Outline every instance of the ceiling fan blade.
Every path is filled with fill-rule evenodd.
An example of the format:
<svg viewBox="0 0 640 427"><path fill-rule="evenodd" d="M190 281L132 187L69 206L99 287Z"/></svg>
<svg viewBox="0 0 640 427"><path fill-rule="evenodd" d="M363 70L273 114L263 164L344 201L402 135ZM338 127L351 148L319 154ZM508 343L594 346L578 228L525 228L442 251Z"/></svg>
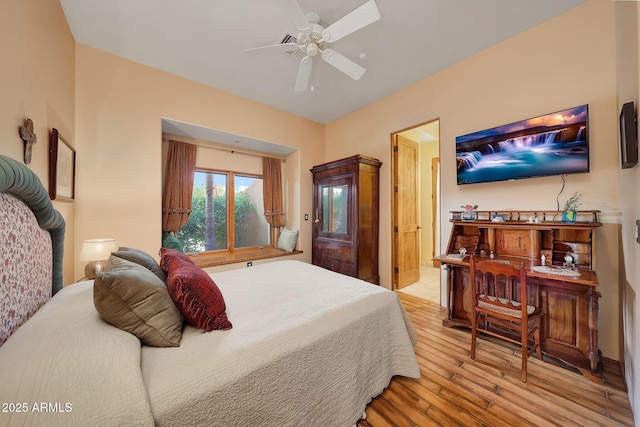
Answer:
<svg viewBox="0 0 640 427"><path fill-rule="evenodd" d="M297 92L301 92L306 91L309 83L312 67L312 59L310 56L306 56L301 60L296 80L295 89L293 89Z"/></svg>
<svg viewBox="0 0 640 427"><path fill-rule="evenodd" d="M264 50L270 50L275 51L286 52L293 51L299 49L298 45L294 43L282 43L280 44L268 45L257 47L244 49L243 52L248 52Z"/></svg>
<svg viewBox="0 0 640 427"><path fill-rule="evenodd" d="M354 10L325 29L322 33L324 41L330 42L334 42L380 19L380 13L374 0L368 0L366 3Z"/></svg>
<svg viewBox="0 0 640 427"><path fill-rule="evenodd" d="M309 28L310 26L297 0L278 0L278 2L293 24L294 24L296 30L297 31L293 33L296 34L298 29L305 28Z"/></svg>
<svg viewBox="0 0 640 427"><path fill-rule="evenodd" d="M323 60L349 76L350 77L355 80L359 80L361 76L365 73L366 69L342 55L331 49L327 49L322 52L322 58Z"/></svg>

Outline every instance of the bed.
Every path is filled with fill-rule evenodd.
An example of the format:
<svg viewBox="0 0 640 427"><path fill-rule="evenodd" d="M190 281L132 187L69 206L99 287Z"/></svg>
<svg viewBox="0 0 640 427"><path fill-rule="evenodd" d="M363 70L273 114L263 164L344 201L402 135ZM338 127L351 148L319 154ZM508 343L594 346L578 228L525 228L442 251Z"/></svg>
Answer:
<svg viewBox="0 0 640 427"><path fill-rule="evenodd" d="M143 344L137 336L107 323L97 311L94 299L94 281L85 281L61 288L61 238L64 234L64 220L51 206L46 191L34 175L22 164L0 155L0 238L4 243L0 252L0 313L3 317L0 354L0 425L21 426L41 425L214 426L352 426L361 418L368 402L383 391L394 375L418 378L420 374L413 348L417 335L395 292L299 261L281 261L209 275L224 297L230 329L205 332L184 321L179 346L159 347Z"/></svg>

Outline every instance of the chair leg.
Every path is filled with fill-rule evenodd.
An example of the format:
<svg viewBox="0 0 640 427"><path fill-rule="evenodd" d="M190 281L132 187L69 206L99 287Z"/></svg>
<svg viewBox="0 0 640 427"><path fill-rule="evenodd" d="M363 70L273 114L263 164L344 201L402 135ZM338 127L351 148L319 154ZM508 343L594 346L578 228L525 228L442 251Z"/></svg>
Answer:
<svg viewBox="0 0 640 427"><path fill-rule="evenodd" d="M474 313L472 316L472 335L471 342L470 357L471 359L475 359L476 342L477 334L477 323L478 319L477 318L478 314Z"/></svg>
<svg viewBox="0 0 640 427"><path fill-rule="evenodd" d="M529 334L528 323L523 323L520 328L521 332L521 343L522 347L521 352L522 357L521 370L521 378L522 382L527 383L527 360L529 355L528 344L528 336Z"/></svg>
<svg viewBox="0 0 640 427"><path fill-rule="evenodd" d="M542 347L540 344L540 318L537 318L535 323L535 331L533 334L533 338L536 344L537 350L536 348L536 353L538 356L538 360L542 360Z"/></svg>

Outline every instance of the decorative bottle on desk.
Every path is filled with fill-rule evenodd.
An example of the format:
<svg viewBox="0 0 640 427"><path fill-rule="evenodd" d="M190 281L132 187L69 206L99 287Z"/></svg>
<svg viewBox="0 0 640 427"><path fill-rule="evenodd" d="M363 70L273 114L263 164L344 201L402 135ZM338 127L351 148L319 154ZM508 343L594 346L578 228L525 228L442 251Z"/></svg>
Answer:
<svg viewBox="0 0 640 427"><path fill-rule="evenodd" d="M466 221L474 221L476 218L475 209L477 209L478 205L462 205L464 206L460 206L465 209L462 213L462 219Z"/></svg>

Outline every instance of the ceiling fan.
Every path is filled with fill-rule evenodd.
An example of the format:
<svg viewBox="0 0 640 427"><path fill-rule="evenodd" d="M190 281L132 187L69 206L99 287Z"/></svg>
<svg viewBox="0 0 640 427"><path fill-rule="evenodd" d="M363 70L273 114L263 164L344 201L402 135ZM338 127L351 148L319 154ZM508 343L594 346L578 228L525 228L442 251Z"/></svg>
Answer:
<svg viewBox="0 0 640 427"><path fill-rule="evenodd" d="M326 62L355 80L359 79L367 71L363 67L327 46L360 29L380 19L380 13L374 0L369 0L365 3L326 28L319 25L320 19L317 13L313 12L304 14L297 0L277 0L284 11L297 29L297 37L295 42L290 42L291 37L286 37L282 43L247 49L244 51L251 51L267 49L289 53L295 51L304 55L300 62L295 85L295 92L306 91L309 84L314 56L319 55Z"/></svg>

